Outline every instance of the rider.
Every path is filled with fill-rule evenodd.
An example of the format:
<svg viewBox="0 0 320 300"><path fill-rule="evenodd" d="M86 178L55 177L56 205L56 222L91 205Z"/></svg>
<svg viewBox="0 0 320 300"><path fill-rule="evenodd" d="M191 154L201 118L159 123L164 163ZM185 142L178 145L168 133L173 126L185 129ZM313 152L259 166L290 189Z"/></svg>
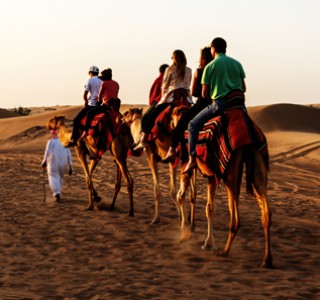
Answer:
<svg viewBox="0 0 320 300"><path fill-rule="evenodd" d="M154 122L158 115L173 102L177 100L183 99L191 103L192 103L192 98L190 94L190 87L192 72L190 68L186 66L187 62L184 52L181 50L175 50L172 55L172 65L166 69L163 80L162 84L161 93L162 94L161 99L154 108L149 111L147 116L145 115L143 116L141 125L142 129L140 134L140 138L138 143L134 150L138 150L144 148L146 145L147 137L151 130L154 125ZM147 122L144 121L147 117Z"/></svg>
<svg viewBox="0 0 320 300"><path fill-rule="evenodd" d="M161 89L163 81L165 70L170 66L166 64L162 64L159 68L159 75L154 81L151 87L149 94L149 106L147 110L144 114L142 119L141 120L141 128L146 128L146 124L151 122L153 121L148 119L152 116L151 111L152 113L154 109L157 104L161 99Z"/></svg>
<svg viewBox="0 0 320 300"><path fill-rule="evenodd" d="M88 112L96 106L98 101L98 96L100 88L102 81L98 77L99 72L99 68L95 66L91 66L88 73L90 78L88 80L85 86L85 90L83 96L84 102L85 100L85 105L75 118L74 117L73 124L73 129L70 141L66 147L70 147L75 146L79 138L79 134L80 124L81 120L86 116ZM88 99L89 92L90 94L89 98Z"/></svg>
<svg viewBox="0 0 320 300"><path fill-rule="evenodd" d="M207 121L215 116L219 113L223 112L227 106L231 95L236 95L237 99L241 98L244 104L244 93L246 89L244 78L245 78L245 73L241 64L236 60L226 55L227 42L223 38L219 37L213 39L211 46L211 52L214 59L205 67L202 79L202 95L205 99L210 98L212 99L212 103L202 110L197 116L193 118L188 127L189 133L189 161L183 173L187 173L188 172L197 166L196 159L196 143L199 132Z"/></svg>
<svg viewBox="0 0 320 300"><path fill-rule="evenodd" d="M103 70L98 78L102 80L102 82L98 96L98 105L87 113L87 117L84 131L80 139L86 136L90 127L90 123L94 118L94 116L101 113L105 113L111 109L119 111L120 107L120 99L118 99L119 86L118 82L114 81L112 78L112 71L110 68Z"/></svg>
<svg viewBox="0 0 320 300"><path fill-rule="evenodd" d="M149 96L149 106L155 105L160 101L161 97L161 88L165 71L165 70L170 66L166 64L162 64L159 68L159 75L154 81L150 89Z"/></svg>
<svg viewBox="0 0 320 300"><path fill-rule="evenodd" d="M192 96L197 97L196 103L185 112L178 121L177 125L172 132L171 140L171 144L166 156L162 161L164 162L168 162L174 159L176 155L176 148L178 144L182 142L184 138L184 131L187 129L189 121L193 118L203 109L212 102L210 98L206 99L201 96L202 89L201 80L204 68L208 63L212 61L213 57L212 56L210 47L204 47L200 52L200 59L199 66L196 70L193 76L191 90Z"/></svg>

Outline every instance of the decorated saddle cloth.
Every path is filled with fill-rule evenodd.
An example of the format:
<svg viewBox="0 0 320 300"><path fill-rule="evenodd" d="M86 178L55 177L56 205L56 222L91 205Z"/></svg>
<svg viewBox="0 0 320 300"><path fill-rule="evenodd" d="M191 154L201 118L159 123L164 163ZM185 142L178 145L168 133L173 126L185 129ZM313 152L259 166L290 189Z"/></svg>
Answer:
<svg viewBox="0 0 320 300"><path fill-rule="evenodd" d="M88 131L88 135L94 136L98 150L99 156L100 156L109 149L112 142L115 136L119 135L123 135L130 134L130 130L128 126L119 122L118 119L121 118L121 113L117 111L111 110L106 113L102 113L95 115L90 124L90 128Z"/></svg>
<svg viewBox="0 0 320 300"><path fill-rule="evenodd" d="M175 100L175 101L161 112L156 119L154 124L155 124L148 137L148 141L155 140L153 139L158 139L162 142L166 137L170 136L174 128L173 127L171 123L171 119L173 110L175 107L184 106L190 106L191 104L186 100Z"/></svg>
<svg viewBox="0 0 320 300"><path fill-rule="evenodd" d="M199 133L196 149L197 156L215 172L217 179L221 179L227 167L229 161L233 152L240 147L251 144L254 144L256 148L262 155L267 168L268 170L269 162L268 151L266 138L261 130L250 118L244 108L238 108L227 109L225 113L212 119L207 122ZM187 142L188 137L188 131L185 131L185 138Z"/></svg>

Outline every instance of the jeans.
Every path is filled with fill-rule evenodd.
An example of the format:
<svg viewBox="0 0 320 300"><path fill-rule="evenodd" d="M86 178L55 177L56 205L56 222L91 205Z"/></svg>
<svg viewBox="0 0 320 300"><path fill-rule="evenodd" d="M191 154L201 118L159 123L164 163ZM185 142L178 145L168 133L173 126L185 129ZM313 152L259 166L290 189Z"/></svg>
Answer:
<svg viewBox="0 0 320 300"><path fill-rule="evenodd" d="M178 144L183 142L184 138L184 132L188 127L189 122L200 112L205 108L212 103L212 100L210 99L199 98L196 103L185 112L181 117L178 122L176 127L173 131L172 134L171 147L175 148L179 145Z"/></svg>
<svg viewBox="0 0 320 300"><path fill-rule="evenodd" d="M189 151L191 156L197 155L196 154L196 144L198 136L199 131L202 129L204 124L209 120L214 117L219 113L223 112L226 107L227 107L227 103L226 99L218 99L213 101L213 103L209 105L196 115L189 124L188 131L189 129L189 135L188 139L190 151Z"/></svg>

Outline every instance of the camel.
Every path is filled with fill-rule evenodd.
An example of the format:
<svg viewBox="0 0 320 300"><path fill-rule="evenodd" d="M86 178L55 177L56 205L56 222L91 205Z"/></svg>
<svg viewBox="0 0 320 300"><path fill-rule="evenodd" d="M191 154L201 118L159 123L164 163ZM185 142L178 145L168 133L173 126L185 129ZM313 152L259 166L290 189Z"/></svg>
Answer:
<svg viewBox="0 0 320 300"><path fill-rule="evenodd" d="M113 140L110 146L110 151L117 168L117 178L112 203L110 207L110 211L114 209L116 199L121 187L121 178L123 174L126 183L129 196L129 202L130 206L128 216L134 216L133 197L133 181L128 170L126 161L127 157L127 153L131 146L132 146L133 140L130 134L124 134L122 135L116 135ZM99 150L96 143L97 137L89 135L88 136L78 141L75 147L76 152L86 177L86 181L88 192L88 203L87 210L93 210L94 206L94 201L99 202L101 198L98 195L93 185L93 178L92 180L93 173L100 159ZM69 143L71 134L68 131L65 124L65 116L55 116L49 120L49 124L54 123L59 130L58 136L63 146ZM87 155L90 155L90 165L87 161Z"/></svg>
<svg viewBox="0 0 320 300"><path fill-rule="evenodd" d="M222 251L218 251L216 247L213 232L214 197L218 186L216 179L216 175L212 169L197 157L197 167L201 174L208 179L206 212L207 222L207 236L204 244L202 250L209 250L212 246L215 250L215 253L220 256L228 256L233 241L240 227L240 222L238 205L240 192L240 186L243 173L243 165L246 165L246 176L247 192L257 200L261 211L262 219L261 217L265 239L265 251L263 261L260 267L272 268L272 258L270 246L270 236L271 214L268 204L267 197L267 184L268 172L267 167L261 155L256 149L252 143L234 150L222 179L227 190L230 215L229 234L225 247ZM183 171L180 176L180 181L181 185L177 195L177 200L179 204L181 219L181 240L186 240L190 238L191 234L187 226L187 220L184 206L185 192L190 183L192 176L191 172L183 175ZM175 125L183 111L183 110L174 110L173 115Z"/></svg>
<svg viewBox="0 0 320 300"><path fill-rule="evenodd" d="M157 138L153 141L148 143L148 145L145 149L147 156L147 160L152 173L154 188L155 211L151 224L158 224L160 221L159 204L161 196L159 183L158 164L166 155L170 145L171 140L171 136L164 136L161 140ZM142 114L142 109L136 108L130 108L126 113L125 111L122 121L130 126L131 134L136 144L139 139ZM190 190L190 210L189 214L190 230L194 232L195 224L195 215L196 193L195 184L196 186L196 177L195 174L189 182ZM168 162L170 179L170 190L171 198L175 205L179 214L181 213L176 198L176 171L177 167L173 161ZM187 163L187 157L182 160L182 166Z"/></svg>

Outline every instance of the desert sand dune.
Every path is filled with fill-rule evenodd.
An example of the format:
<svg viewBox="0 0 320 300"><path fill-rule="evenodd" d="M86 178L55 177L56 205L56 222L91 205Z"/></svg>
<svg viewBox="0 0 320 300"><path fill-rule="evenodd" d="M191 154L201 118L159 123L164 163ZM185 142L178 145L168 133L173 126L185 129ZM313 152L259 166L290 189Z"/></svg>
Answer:
<svg viewBox="0 0 320 300"><path fill-rule="evenodd" d="M88 202L83 171L72 149L75 175L70 176L66 174L61 204L55 203L40 165L48 134L44 126L53 114L63 114L71 121L81 106L60 107L53 110L35 108L29 117L0 118L0 175L1 185L0 218L1 222L0 239L0 299L320 299L320 258L319 254L320 238L320 133L319 129L320 109L315 107L281 104L261 107L249 107L248 111L252 118L265 132L269 142L270 164L268 191L270 207L272 211L271 242L275 268L268 270L259 268L264 249L259 205L242 191L240 202L241 226L228 258L217 257L210 251L200 250L206 235L205 205L206 201L206 180L199 178L196 217L197 228L190 242L179 243L180 230L178 217L168 191L169 179L167 166L160 164L160 183L162 191L161 222L157 225L149 225L153 215L153 193L151 174L145 156L128 158L128 166L134 181L134 195L135 217L127 217L128 205L126 188L123 183L114 212L95 210L91 212L83 210ZM116 173L110 154L106 153L96 170L95 185L107 206L111 203ZM229 215L226 192L221 184L216 200L215 229L217 245L220 249L227 240ZM129 109L128 105L122 107L122 111Z"/></svg>
<svg viewBox="0 0 320 300"><path fill-rule="evenodd" d="M266 132L280 130L284 131L288 131L309 132L320 133L319 108L312 106L307 106L292 104L276 104L272 105L259 107L253 107L248 109L250 115L261 128Z"/></svg>
<svg viewBox="0 0 320 300"><path fill-rule="evenodd" d="M0 118L5 118L16 117L19 115L15 113L6 109L4 109L0 108Z"/></svg>

